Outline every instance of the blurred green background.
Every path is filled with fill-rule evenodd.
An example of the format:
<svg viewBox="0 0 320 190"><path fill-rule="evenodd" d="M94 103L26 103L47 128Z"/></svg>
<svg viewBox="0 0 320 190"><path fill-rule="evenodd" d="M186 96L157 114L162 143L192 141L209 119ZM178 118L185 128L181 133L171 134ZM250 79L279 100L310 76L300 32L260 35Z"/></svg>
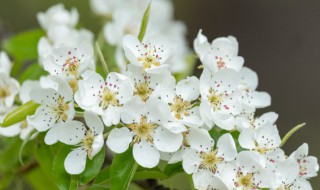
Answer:
<svg viewBox="0 0 320 190"><path fill-rule="evenodd" d="M191 45L199 29L203 28L203 32L210 40L220 36L235 35L240 43L240 55L245 58L245 65L253 69L258 73L260 81L259 89L270 93L272 97L272 106L259 112L261 113L270 110L277 112L280 116L277 124L282 136L294 126L305 121L308 125L292 137L285 146L285 149L288 155L304 142L309 143L311 155L320 157L320 74L320 0L314 0L197 0L174 0L176 18L187 23L188 31L188 37ZM87 0L67 0L61 1L55 0L0 0L0 41L20 31L38 27L36 16L37 12L46 10L49 6L62 2L69 8L76 7L80 13L81 25L96 32L102 27L99 20L91 11ZM320 189L320 177L312 179L313 189Z"/></svg>

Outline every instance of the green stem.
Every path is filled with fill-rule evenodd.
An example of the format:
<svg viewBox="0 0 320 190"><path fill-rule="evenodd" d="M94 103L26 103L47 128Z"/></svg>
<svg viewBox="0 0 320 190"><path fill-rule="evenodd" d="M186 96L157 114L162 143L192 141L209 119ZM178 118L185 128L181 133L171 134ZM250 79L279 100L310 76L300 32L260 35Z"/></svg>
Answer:
<svg viewBox="0 0 320 190"><path fill-rule="evenodd" d="M280 147L284 146L284 145L291 136L297 131L306 125L306 123L301 123L303 124L300 124L295 127L288 132L284 137L281 142Z"/></svg>
<svg viewBox="0 0 320 190"><path fill-rule="evenodd" d="M108 66L103 55L100 47L99 42L95 42L95 46L96 50L97 53L99 58L102 65L102 67L106 75L108 75L109 71Z"/></svg>

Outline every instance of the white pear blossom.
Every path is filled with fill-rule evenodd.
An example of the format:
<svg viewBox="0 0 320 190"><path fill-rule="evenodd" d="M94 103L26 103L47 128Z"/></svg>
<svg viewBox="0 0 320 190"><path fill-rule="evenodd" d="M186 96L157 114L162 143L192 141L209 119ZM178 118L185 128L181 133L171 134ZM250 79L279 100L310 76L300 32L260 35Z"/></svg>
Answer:
<svg viewBox="0 0 320 190"><path fill-rule="evenodd" d="M100 152L104 145L103 132L104 128L101 119L96 115L90 112L84 112L84 117L86 125L79 121L68 121L64 123L59 124L57 131L58 140L68 145L73 145L78 146L70 152L65 159L64 164L66 171L70 174L79 174L83 172L85 168L87 158L92 159L96 154Z"/></svg>
<svg viewBox="0 0 320 190"><path fill-rule="evenodd" d="M297 162L293 159L289 158L288 159L281 161L277 162L275 165L275 169L274 169L276 177L276 183L275 183L273 188L271 188L272 190L276 189L277 190L283 190L287 189L290 190L293 184L296 180L299 174L299 166Z"/></svg>
<svg viewBox="0 0 320 190"><path fill-rule="evenodd" d="M262 126L268 123L271 125L275 124L278 118L278 114L274 112L269 112L265 113L260 116L255 116L254 113L246 113L244 112L238 116L237 119L237 129L241 131L244 129L253 128L253 129L257 129Z"/></svg>
<svg viewBox="0 0 320 190"><path fill-rule="evenodd" d="M251 128L245 129L240 133L239 138L239 143L242 147L250 150L255 151L263 155L267 155L269 152L274 150L275 149L279 148L279 147L281 143L281 139L279 135L279 132L276 126L277 125L271 125L267 123L263 126L257 129L253 129Z"/></svg>
<svg viewBox="0 0 320 190"><path fill-rule="evenodd" d="M11 70L12 66L12 64L8 56L5 52L1 51L0 54L0 73L4 73L8 75L10 75Z"/></svg>
<svg viewBox="0 0 320 190"><path fill-rule="evenodd" d="M173 133L162 126L163 122L166 122L170 112L167 108L165 103L158 99L150 99L146 102L144 102L138 97L133 97L133 99L124 105L121 115L121 119L124 124L124 127L113 129L109 135L107 141L107 146L113 151L117 153L125 152L129 148L129 144L133 144L133 156L137 163L142 166L148 168L152 168L159 164L160 156L160 151L165 152L175 152L180 148L183 140L183 137L181 133Z"/></svg>
<svg viewBox="0 0 320 190"><path fill-rule="evenodd" d="M156 74L148 73L145 72L140 68L130 64L128 66L128 71L124 75L128 76L133 86L134 92L133 91L134 96L138 96L142 99L140 100L146 101L150 98L159 98L161 95L161 84L165 82L164 78L165 79L172 80L173 77L169 71L164 72L160 74Z"/></svg>
<svg viewBox="0 0 320 190"><path fill-rule="evenodd" d="M203 64L204 68L208 69L211 72L216 72L220 70L225 68L232 69L236 71L240 71L244 63L244 59L240 56L238 56L238 43L235 37L232 36L216 38L211 44L208 42L207 37L202 34L202 30L200 30L197 37L194 41L194 48L201 61Z"/></svg>
<svg viewBox="0 0 320 190"><path fill-rule="evenodd" d="M273 186L276 182L276 178L272 170L265 169L266 163L265 158L261 155L255 152L247 151L241 151L237 156L235 162L230 162L222 167L220 174L219 174L227 185L229 189L240 190L254 190L262 188L269 188Z"/></svg>
<svg viewBox="0 0 320 190"><path fill-rule="evenodd" d="M240 113L241 109L241 105L239 101L239 92L237 88L238 83L239 79L238 73L232 70L228 69L224 69L212 75L208 70L204 70L200 78L200 88L201 98L200 109L200 113L207 126L210 128L215 124L221 128L228 130L230 130L234 128L236 124L236 116Z"/></svg>
<svg viewBox="0 0 320 190"><path fill-rule="evenodd" d="M69 11L65 9L63 4L58 4L56 5L51 7L44 13L42 12L37 15L38 20L42 28L46 30L50 27L56 25L63 25L71 27L75 27L76 23L77 24L79 17L77 10L73 8L69 13Z"/></svg>
<svg viewBox="0 0 320 190"><path fill-rule="evenodd" d="M125 54L130 63L138 67L141 67L145 72L155 74L163 73L167 70L169 66L166 62L172 57L175 51L175 45L168 41L164 38L160 36L153 36L149 38L142 42L140 42L136 36L128 35L123 38L123 43Z"/></svg>
<svg viewBox="0 0 320 190"><path fill-rule="evenodd" d="M0 113L6 113L8 108L12 107L16 96L19 92L20 85L16 79L10 77L7 73L1 72L0 73Z"/></svg>
<svg viewBox="0 0 320 190"><path fill-rule="evenodd" d="M90 0L90 4L91 8L95 14L97 14L103 16L110 17L112 16L114 12L124 1L122 0L116 0L118 1L110 0Z"/></svg>
<svg viewBox="0 0 320 190"><path fill-rule="evenodd" d="M33 116L29 116L27 119L28 124L34 126L37 130L37 131L41 132L49 130L46 135L45 140L46 144L53 144L57 142L57 128L58 124L68 121L73 119L75 114L73 99L73 95L72 90L67 82L62 78L55 76L48 77L57 84L57 89L49 88L40 88L32 90L30 94L31 99L40 105Z"/></svg>
<svg viewBox="0 0 320 190"><path fill-rule="evenodd" d="M250 113L254 112L256 108L263 108L269 106L271 103L271 99L270 95L266 92L260 92L256 91L256 89L258 85L258 77L256 73L250 69L246 67L243 67L239 72L241 80L240 83L238 87L241 91L241 100L243 104L243 108L241 109L245 110Z"/></svg>
<svg viewBox="0 0 320 190"><path fill-rule="evenodd" d="M72 48L66 46L62 46L58 48L53 49L51 54L43 60L43 65L45 70L49 72L52 75L57 75L65 78L69 80L79 78L81 74L85 72L90 66L94 60L93 56L93 47L89 44L85 43L80 46Z"/></svg>
<svg viewBox="0 0 320 190"><path fill-rule="evenodd" d="M83 80L79 80L79 89L75 95L75 100L80 107L85 110L91 111L101 116L106 126L117 125L120 121L120 117L121 111L123 104L130 100L133 94L133 87L129 79L124 75L112 72L107 75L106 81L98 74L92 71L87 71L83 76L82 74Z"/></svg>
<svg viewBox="0 0 320 190"><path fill-rule="evenodd" d="M179 81L176 86L174 77L170 77L165 79L161 86L161 100L167 103L170 107L172 117L170 122L164 125L167 129L173 132L182 132L187 130L187 127L193 127L197 128L203 126L204 123L200 116L199 110L199 106L194 105L198 99L200 94L199 89L199 80L195 77L189 77L186 79Z"/></svg>
<svg viewBox="0 0 320 190"><path fill-rule="evenodd" d="M192 174L194 183L196 188L205 188L210 185L210 181L213 177L221 172L220 167L222 167L226 162L233 161L237 155L236 145L231 135L228 133L223 135L219 138L215 149L213 139L210 144L204 145L200 144L200 146L193 146L191 149L187 150L183 157L183 167L186 173Z"/></svg>
<svg viewBox="0 0 320 190"><path fill-rule="evenodd" d="M290 155L290 158L294 159L299 165L299 177L305 179L309 179L309 178L317 176L317 174L319 170L319 166L317 158L313 156L308 156L309 149L308 144L304 143L294 152Z"/></svg>

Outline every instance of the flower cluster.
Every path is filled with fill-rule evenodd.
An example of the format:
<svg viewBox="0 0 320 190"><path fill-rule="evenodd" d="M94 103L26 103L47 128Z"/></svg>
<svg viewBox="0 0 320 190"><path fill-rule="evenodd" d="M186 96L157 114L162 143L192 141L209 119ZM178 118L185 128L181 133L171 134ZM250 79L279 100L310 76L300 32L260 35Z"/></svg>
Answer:
<svg viewBox="0 0 320 190"><path fill-rule="evenodd" d="M217 38L210 43L200 30L194 41L194 49L202 64L203 70L199 78L193 76L177 81L172 73L183 70L185 66L185 58L189 51L185 44L184 25L173 20L171 2L163 0L154 0L147 34L141 43L137 37L140 28L143 11L147 5L143 1L121 2L123 1L91 0L92 6L96 13L103 14L109 19L104 28L104 36L109 44L116 46L119 67L122 73L112 72L103 77L95 71L95 62L92 33L84 29L75 29L78 19L78 12L74 9L68 11L61 5L56 5L44 13L39 13L38 18L40 25L48 33L38 43L39 61L49 75L41 77L39 81L25 81L20 89L18 82L9 76L11 64L5 53L0 53L0 110L2 119L14 104L15 96L20 92L21 103L31 100L40 105L35 113L22 122L7 128L0 128L0 134L4 136L14 136L20 134L21 138L34 137L39 133L45 133L45 143L51 145L59 142L75 147L65 158L64 167L69 174L79 174L84 171L87 159L93 159L105 145L113 152L119 154L131 149L135 161L141 166L147 168L156 167L162 159L170 164L181 162L185 172L191 175L196 189L240 190L253 190L267 188L277 190L285 190L312 189L308 179L317 175L319 168L317 158L308 155L308 145L304 144L288 157L280 147L281 139L275 123L278 117L277 113L269 112L256 117L255 113L256 109L268 107L272 102L269 93L257 91L258 77L254 71L244 66L244 58L238 55L238 41L232 36ZM215 132L219 132L219 136L213 136Z"/></svg>

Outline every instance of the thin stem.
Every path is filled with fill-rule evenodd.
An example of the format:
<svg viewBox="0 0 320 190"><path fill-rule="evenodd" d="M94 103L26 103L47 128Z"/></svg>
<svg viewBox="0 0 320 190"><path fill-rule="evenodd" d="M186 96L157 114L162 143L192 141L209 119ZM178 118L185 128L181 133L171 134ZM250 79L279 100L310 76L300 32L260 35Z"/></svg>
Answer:
<svg viewBox="0 0 320 190"><path fill-rule="evenodd" d="M99 42L95 42L96 51L100 60L100 61L102 65L102 67L106 75L108 75L109 71L108 66L103 55L100 47Z"/></svg>
<svg viewBox="0 0 320 190"><path fill-rule="evenodd" d="M306 125L306 123L301 123L303 124L300 124L295 127L288 132L284 137L281 142L280 147L282 147L293 134L300 129Z"/></svg>

